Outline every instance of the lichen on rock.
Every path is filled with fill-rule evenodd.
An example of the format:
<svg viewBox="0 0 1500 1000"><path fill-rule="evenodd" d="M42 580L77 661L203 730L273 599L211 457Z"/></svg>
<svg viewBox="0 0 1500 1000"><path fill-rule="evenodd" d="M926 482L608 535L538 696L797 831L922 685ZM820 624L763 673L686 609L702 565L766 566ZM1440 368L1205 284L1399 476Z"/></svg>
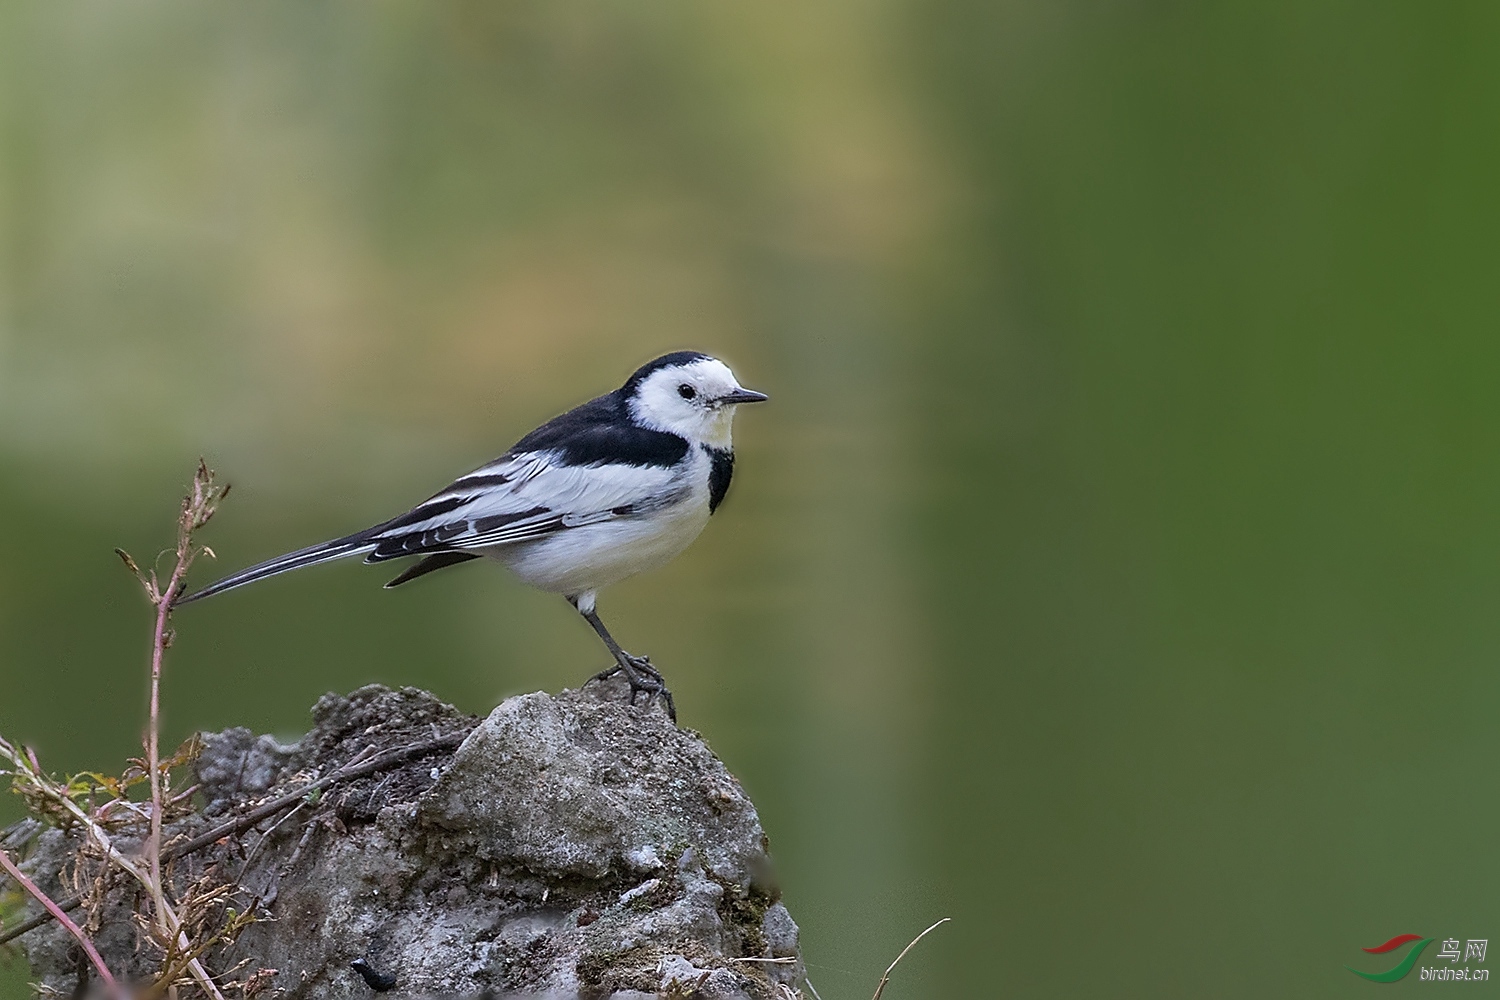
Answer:
<svg viewBox="0 0 1500 1000"><path fill-rule="evenodd" d="M337 785L173 865L174 887L234 878L239 897L262 918L210 957L210 968L275 969L263 981L285 998L367 998L394 976L390 996L651 996L785 998L801 974L796 925L781 903L758 814L739 784L696 733L678 728L657 708L630 707L623 686L607 683L554 696L538 693L509 698L482 721L466 716L423 691L372 686L319 700L311 733L289 748L240 728L210 735L198 764L203 809L173 824L168 837L189 838L314 779L396 747L467 733L455 752L433 754ZM78 975L64 931L52 925L25 938L35 973L49 986L69 993ZM76 835L52 829L40 837L27 864L55 887L80 845ZM143 968L132 933L100 934L106 960L120 970ZM129 924L136 901L124 885L113 888L96 914L106 925Z"/></svg>

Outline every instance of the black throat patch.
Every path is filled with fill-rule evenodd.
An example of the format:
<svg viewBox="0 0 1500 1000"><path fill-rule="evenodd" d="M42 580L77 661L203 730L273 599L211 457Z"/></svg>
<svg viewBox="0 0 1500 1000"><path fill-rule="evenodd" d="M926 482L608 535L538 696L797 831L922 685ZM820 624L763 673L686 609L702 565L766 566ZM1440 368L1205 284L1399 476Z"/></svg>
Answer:
<svg viewBox="0 0 1500 1000"><path fill-rule="evenodd" d="M709 506L711 515L722 502L729 487L733 471L734 455L732 450L714 448L703 444L704 451L711 458L711 466L709 478Z"/></svg>

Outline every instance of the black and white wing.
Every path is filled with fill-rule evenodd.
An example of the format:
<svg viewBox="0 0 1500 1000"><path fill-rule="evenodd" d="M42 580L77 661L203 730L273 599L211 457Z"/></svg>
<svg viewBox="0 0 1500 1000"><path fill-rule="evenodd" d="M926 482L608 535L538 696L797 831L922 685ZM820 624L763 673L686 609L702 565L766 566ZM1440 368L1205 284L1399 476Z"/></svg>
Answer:
<svg viewBox="0 0 1500 1000"><path fill-rule="evenodd" d="M511 454L462 478L401 517L371 529L365 539L371 545L365 561L374 562L435 552L465 552L535 539L557 532L616 518L634 516L671 502L684 487L673 467L619 464L575 465L553 452Z"/></svg>

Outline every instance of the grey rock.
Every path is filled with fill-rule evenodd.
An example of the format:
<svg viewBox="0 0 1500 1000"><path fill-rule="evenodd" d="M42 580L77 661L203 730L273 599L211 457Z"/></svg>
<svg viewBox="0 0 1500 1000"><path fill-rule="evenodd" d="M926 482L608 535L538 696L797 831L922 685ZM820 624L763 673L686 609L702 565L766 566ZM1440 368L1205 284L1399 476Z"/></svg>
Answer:
<svg viewBox="0 0 1500 1000"><path fill-rule="evenodd" d="M777 902L767 909L763 921L763 930L768 948L772 957L781 958L797 958L799 954L799 930L783 903Z"/></svg>
<svg viewBox="0 0 1500 1000"><path fill-rule="evenodd" d="M748 1000L748 996L732 973L720 968L701 968L680 955L667 955L659 962L658 971L662 979L662 989L666 991L674 988L695 997L712 998L716 1000Z"/></svg>
<svg viewBox="0 0 1500 1000"><path fill-rule="evenodd" d="M295 748L283 746L270 736L256 736L248 728L236 727L204 736L204 748L195 765L199 780L208 803L204 810L206 815L215 815L231 807L234 802L268 791L276 782Z"/></svg>
<svg viewBox="0 0 1500 1000"><path fill-rule="evenodd" d="M198 768L206 810L175 822L167 836L191 836L357 758L450 734L467 734L458 748L330 787L325 793L174 865L175 892L238 877L237 906L257 905L258 918L232 945L209 953L209 968L275 969L270 984L282 998L370 998L373 990L349 965L358 958L398 983L389 996L528 996L614 998L675 995L780 1000L801 974L796 925L780 901L758 814L738 783L697 734L675 727L658 708L629 707L623 685L597 684L554 697L539 693L510 698L480 722L422 692L367 686L346 697L326 696L314 709L315 728L293 747L237 729L207 737ZM153 957L134 953L134 892L119 888L101 910L100 944L113 968L141 975ZM53 925L23 938L37 978L57 990L72 991L78 977L65 933ZM57 873L71 863L80 845L76 835L49 830L36 839L27 864L58 891Z"/></svg>

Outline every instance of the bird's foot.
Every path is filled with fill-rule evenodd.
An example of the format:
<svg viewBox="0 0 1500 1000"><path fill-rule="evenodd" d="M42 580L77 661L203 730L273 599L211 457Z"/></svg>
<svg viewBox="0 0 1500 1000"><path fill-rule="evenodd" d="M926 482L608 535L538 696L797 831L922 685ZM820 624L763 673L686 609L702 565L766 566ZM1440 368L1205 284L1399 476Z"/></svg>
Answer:
<svg viewBox="0 0 1500 1000"><path fill-rule="evenodd" d="M658 683L664 683L664 676L650 663L649 656L633 656L627 654L635 670L645 674L649 679ZM596 681L605 681L622 672L627 668L617 662L616 664L592 677L589 682Z"/></svg>
<svg viewBox="0 0 1500 1000"><path fill-rule="evenodd" d="M647 705L654 696L660 698L672 722L676 721L675 703L672 695L665 683L663 675L649 662L649 657L626 654L615 665L595 675L590 681L604 681L620 673L624 672L631 691L630 703L635 706L639 695L645 694Z"/></svg>

